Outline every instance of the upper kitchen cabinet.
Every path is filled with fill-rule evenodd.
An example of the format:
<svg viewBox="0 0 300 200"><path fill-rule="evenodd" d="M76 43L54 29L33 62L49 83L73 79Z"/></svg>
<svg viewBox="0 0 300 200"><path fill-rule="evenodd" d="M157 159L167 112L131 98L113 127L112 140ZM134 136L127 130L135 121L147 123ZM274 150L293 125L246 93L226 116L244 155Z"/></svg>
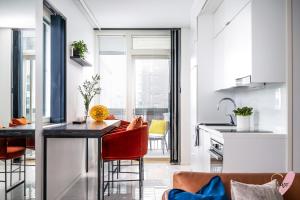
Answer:
<svg viewBox="0 0 300 200"><path fill-rule="evenodd" d="M224 46L225 51L224 54L224 71L227 71L227 82L228 84L224 87L231 87L235 85L237 79L248 76L252 74L252 53L251 48L252 50L251 40L252 42L251 35L251 6L249 3L231 22L224 30L225 39Z"/></svg>
<svg viewBox="0 0 300 200"><path fill-rule="evenodd" d="M215 89L220 90L251 83L272 83L285 82L285 68L286 60L285 53L286 49L285 46L286 40L285 5L284 0L254 0L250 1L238 0L225 0L223 3L225 8L225 21L228 17L229 10L232 10L231 18L220 31L214 37L214 51ZM214 27L220 27L220 15L223 11L217 11L223 9L221 5L214 15Z"/></svg>
<svg viewBox="0 0 300 200"><path fill-rule="evenodd" d="M224 14L225 20L224 18L225 23L231 22L241 11L250 1L251 0L224 0L224 10L225 10ZM257 0L260 1L265 1L263 0Z"/></svg>
<svg viewBox="0 0 300 200"><path fill-rule="evenodd" d="M251 17L252 23L252 78L251 76L253 82L285 82L286 56L286 5L285 0L253 0L251 5L252 13Z"/></svg>
<svg viewBox="0 0 300 200"><path fill-rule="evenodd" d="M225 6L223 1L218 7L214 14L213 18L214 24L214 37L216 37L224 28L226 24L225 11Z"/></svg>
<svg viewBox="0 0 300 200"><path fill-rule="evenodd" d="M226 25L230 23L233 19L247 4L251 0L226 0L220 2L214 14L214 36L216 36L224 29ZM217 1L215 0L209 0L212 1Z"/></svg>

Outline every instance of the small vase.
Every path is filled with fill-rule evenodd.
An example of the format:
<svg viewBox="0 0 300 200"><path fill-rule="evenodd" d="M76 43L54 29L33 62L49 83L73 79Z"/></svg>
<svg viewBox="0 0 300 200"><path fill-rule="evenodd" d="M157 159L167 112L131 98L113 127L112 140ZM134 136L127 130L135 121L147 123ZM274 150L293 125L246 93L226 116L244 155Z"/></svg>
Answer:
<svg viewBox="0 0 300 200"><path fill-rule="evenodd" d="M80 53L77 49L73 48L73 56L76 57L81 57L80 54Z"/></svg>
<svg viewBox="0 0 300 200"><path fill-rule="evenodd" d="M239 116L238 114L237 119L237 131L250 131L250 116Z"/></svg>
<svg viewBox="0 0 300 200"><path fill-rule="evenodd" d="M87 122L88 116L88 110L85 110L84 121Z"/></svg>

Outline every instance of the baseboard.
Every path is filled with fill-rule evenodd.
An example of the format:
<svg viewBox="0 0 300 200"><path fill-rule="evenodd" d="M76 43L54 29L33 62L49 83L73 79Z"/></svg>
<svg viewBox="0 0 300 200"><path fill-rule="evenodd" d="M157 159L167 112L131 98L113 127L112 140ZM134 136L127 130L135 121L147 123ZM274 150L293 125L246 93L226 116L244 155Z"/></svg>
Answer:
<svg viewBox="0 0 300 200"><path fill-rule="evenodd" d="M78 182L81 177L82 179L82 173L79 174L79 175L74 178L71 182L63 191L59 193L55 199L56 200L61 200L70 189Z"/></svg>

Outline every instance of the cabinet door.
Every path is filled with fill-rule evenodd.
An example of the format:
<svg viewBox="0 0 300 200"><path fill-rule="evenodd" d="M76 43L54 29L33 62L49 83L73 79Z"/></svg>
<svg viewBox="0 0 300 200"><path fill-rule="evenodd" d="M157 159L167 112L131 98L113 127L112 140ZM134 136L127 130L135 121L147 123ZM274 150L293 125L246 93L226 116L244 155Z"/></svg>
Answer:
<svg viewBox="0 0 300 200"><path fill-rule="evenodd" d="M223 30L222 32L218 34L218 35L214 40L214 86L215 90L217 90L224 89L225 87L224 65L225 60L224 59L224 49L225 35Z"/></svg>
<svg viewBox="0 0 300 200"><path fill-rule="evenodd" d="M221 31L225 26L227 22L226 23L225 16L225 7L224 2L220 4L220 5L214 14L214 38L218 33L222 32Z"/></svg>
<svg viewBox="0 0 300 200"><path fill-rule="evenodd" d="M232 21L235 16L241 11L250 0L225 0L223 4L224 4L225 14L225 19L226 23Z"/></svg>
<svg viewBox="0 0 300 200"><path fill-rule="evenodd" d="M226 81L225 85L228 87L234 86L236 79L251 75L252 61L252 50L251 20L251 6L249 3L231 22L225 29L225 63Z"/></svg>

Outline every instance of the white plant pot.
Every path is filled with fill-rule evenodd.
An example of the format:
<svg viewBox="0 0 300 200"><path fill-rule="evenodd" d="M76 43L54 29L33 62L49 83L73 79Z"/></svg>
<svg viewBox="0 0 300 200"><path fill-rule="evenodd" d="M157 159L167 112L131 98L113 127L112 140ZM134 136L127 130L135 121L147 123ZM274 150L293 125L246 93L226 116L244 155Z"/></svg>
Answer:
<svg viewBox="0 0 300 200"><path fill-rule="evenodd" d="M237 131L249 131L250 129L250 116L237 116Z"/></svg>

